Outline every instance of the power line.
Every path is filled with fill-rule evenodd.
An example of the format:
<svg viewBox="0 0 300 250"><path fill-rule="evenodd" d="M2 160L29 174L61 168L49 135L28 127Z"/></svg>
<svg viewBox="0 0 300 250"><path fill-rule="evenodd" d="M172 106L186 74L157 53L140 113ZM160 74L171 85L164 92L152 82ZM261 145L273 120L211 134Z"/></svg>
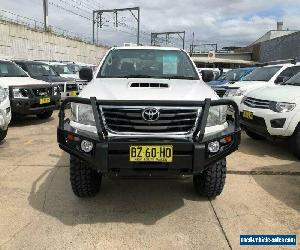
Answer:
<svg viewBox="0 0 300 250"><path fill-rule="evenodd" d="M55 7L65 11L71 14L73 14L89 21L92 21L92 19L88 17L82 15L78 13L71 10L67 9L64 7L60 5L58 5L52 2L49 2L49 4Z"/></svg>
<svg viewBox="0 0 300 250"><path fill-rule="evenodd" d="M62 3L63 3L72 7L78 10L85 12L85 13L92 14L92 11L87 11L87 10L77 6L65 0L57 0L60 1ZM72 1L73 3L75 2L73 1Z"/></svg>

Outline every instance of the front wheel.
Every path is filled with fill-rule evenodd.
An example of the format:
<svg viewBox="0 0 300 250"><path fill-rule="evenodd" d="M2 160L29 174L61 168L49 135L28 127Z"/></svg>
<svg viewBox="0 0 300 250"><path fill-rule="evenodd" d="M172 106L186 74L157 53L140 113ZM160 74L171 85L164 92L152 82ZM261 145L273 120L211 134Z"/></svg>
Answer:
<svg viewBox="0 0 300 250"><path fill-rule="evenodd" d="M45 111L36 115L39 119L47 119L51 117L53 113L53 111L51 110L47 110L49 111Z"/></svg>
<svg viewBox="0 0 300 250"><path fill-rule="evenodd" d="M193 180L193 182L195 190L199 195L208 197L209 198L213 198L221 194L221 191L222 193L225 182L227 168L226 170L226 160L225 158L209 166L204 172L200 174L194 175Z"/></svg>
<svg viewBox="0 0 300 250"><path fill-rule="evenodd" d="M299 159L300 159L300 124L299 124L296 129L290 140L290 147L295 156Z"/></svg>
<svg viewBox="0 0 300 250"><path fill-rule="evenodd" d="M70 158L70 180L72 189L75 195L82 198L85 197L92 197L97 195L100 189L102 177L102 175L97 172L93 169L86 163L71 155Z"/></svg>
<svg viewBox="0 0 300 250"><path fill-rule="evenodd" d="M1 130L0 128L0 142L4 140L7 135L7 133L8 129L4 130Z"/></svg>

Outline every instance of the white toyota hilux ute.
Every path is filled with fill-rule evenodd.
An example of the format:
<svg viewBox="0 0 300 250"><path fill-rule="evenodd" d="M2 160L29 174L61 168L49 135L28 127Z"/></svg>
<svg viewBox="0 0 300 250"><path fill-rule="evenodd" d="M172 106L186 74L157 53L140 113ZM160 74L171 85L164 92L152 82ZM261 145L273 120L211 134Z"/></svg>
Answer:
<svg viewBox="0 0 300 250"><path fill-rule="evenodd" d="M10 102L8 96L8 88L4 88L0 82L0 143L5 138L7 134L8 126L11 120L11 115Z"/></svg>
<svg viewBox="0 0 300 250"><path fill-rule="evenodd" d="M193 175L195 188L198 193L211 197L217 196L222 192L225 181L226 171L226 156L236 150L240 141L240 129L237 121L226 121L226 111L227 105L232 105L238 114L236 105L233 101L220 100L213 90L201 80L195 66L186 52L175 48L164 48L136 46L113 48L108 51L94 75L91 69L85 68L80 71L80 78L89 82L78 97L67 98L62 104L59 116L58 141L60 148L71 154L70 161L70 178L73 191L78 197L93 196L97 194L100 187L102 176L127 174L134 175L142 174L151 175L160 175L175 174ZM65 106L71 102L71 117L66 118Z"/></svg>
<svg viewBox="0 0 300 250"><path fill-rule="evenodd" d="M241 123L246 132L251 138L256 139L268 138L277 139L288 139L290 143L291 149L300 160L300 72L282 85L262 88L250 92L242 99L241 110L242 114L241 119Z"/></svg>
<svg viewBox="0 0 300 250"><path fill-rule="evenodd" d="M300 71L300 63L288 63L282 64L270 65L262 67L257 68L242 80L234 83L229 83L224 86L227 90L223 98L234 100L240 109L241 102L244 96L251 91L263 87L274 86L282 83L290 78Z"/></svg>

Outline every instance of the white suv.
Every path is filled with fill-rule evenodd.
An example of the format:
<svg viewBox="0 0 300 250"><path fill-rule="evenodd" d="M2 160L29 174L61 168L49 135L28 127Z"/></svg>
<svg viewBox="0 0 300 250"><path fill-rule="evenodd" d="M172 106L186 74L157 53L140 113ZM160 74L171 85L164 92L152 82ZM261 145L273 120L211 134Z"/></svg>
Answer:
<svg viewBox="0 0 300 250"><path fill-rule="evenodd" d="M241 109L242 113L241 118L241 123L248 135L254 139L260 139L264 137L281 138L289 139L291 145L291 149L300 160L300 72L293 77L284 83L283 85L263 88L252 91L243 98Z"/></svg>
<svg viewBox="0 0 300 250"><path fill-rule="evenodd" d="M284 64L270 65L262 67L256 68L253 72L248 75L241 81L236 82L232 84L228 83L225 87L227 91L224 96L224 98L234 100L239 107L244 96L251 91L259 88L264 87L273 86L284 82L299 72L300 72L300 63L287 63L289 64Z"/></svg>
<svg viewBox="0 0 300 250"><path fill-rule="evenodd" d="M8 88L5 88L1 86L1 83L0 85L0 142L6 137L9 123L10 123L11 117L10 101L9 100Z"/></svg>
<svg viewBox="0 0 300 250"><path fill-rule="evenodd" d="M58 134L58 142L60 147L71 155L70 160L70 178L73 191L78 197L93 196L98 193L103 175L141 174L152 175L184 174L194 176L194 185L197 192L206 196L213 197L218 195L222 192L225 181L226 171L226 156L237 149L240 139L240 132L237 119L233 121L226 121L226 105L233 105L238 115L238 109L234 102L226 100L220 100L214 91L201 80L194 64L186 52L175 48L149 47L138 46L130 47L113 48L107 53L94 75L91 69L85 68L81 69L80 74L81 79L91 82L83 89L79 97L67 98L61 106ZM71 116L65 120L65 106L71 102Z"/></svg>

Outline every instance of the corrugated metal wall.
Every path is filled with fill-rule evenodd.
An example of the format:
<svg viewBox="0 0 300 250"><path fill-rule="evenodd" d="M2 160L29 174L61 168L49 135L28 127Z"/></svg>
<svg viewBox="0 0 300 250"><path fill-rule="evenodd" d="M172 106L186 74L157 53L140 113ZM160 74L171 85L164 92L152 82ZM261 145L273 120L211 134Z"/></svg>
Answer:
<svg viewBox="0 0 300 250"><path fill-rule="evenodd" d="M291 59L294 58L300 61L300 32L297 32L292 34L273 39L272 40L266 41L260 44L259 57L259 61L261 62L265 62L277 60Z"/></svg>
<svg viewBox="0 0 300 250"><path fill-rule="evenodd" d="M0 57L10 59L10 58L23 59L61 60L76 61L86 63L98 64L100 60L108 49L107 47L101 47L70 39L58 36L50 33L40 32L29 29L25 26L2 21L0 21Z"/></svg>

